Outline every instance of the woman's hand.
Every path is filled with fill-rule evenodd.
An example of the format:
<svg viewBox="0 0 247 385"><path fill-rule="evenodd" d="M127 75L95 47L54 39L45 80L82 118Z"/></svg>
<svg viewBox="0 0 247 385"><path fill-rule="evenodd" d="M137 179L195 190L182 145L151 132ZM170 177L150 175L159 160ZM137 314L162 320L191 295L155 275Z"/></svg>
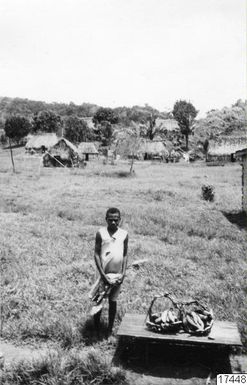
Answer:
<svg viewBox="0 0 247 385"><path fill-rule="evenodd" d="M108 273L110 274L106 274L106 278L109 284L112 285L117 285L121 283L123 278L123 275L121 274Z"/></svg>

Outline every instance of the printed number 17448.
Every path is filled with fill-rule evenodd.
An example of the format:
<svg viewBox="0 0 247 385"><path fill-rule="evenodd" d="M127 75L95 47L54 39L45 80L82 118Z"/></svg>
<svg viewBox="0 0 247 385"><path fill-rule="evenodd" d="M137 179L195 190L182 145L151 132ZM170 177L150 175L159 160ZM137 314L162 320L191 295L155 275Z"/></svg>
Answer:
<svg viewBox="0 0 247 385"><path fill-rule="evenodd" d="M221 374L217 375L217 380L216 384L219 385L224 385L243 384L247 384L247 373L244 373L240 374Z"/></svg>

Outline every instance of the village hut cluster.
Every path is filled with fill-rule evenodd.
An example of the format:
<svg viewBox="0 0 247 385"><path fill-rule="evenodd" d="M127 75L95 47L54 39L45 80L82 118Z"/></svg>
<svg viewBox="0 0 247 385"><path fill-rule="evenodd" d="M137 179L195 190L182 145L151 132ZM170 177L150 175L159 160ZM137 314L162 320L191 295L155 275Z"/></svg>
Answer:
<svg viewBox="0 0 247 385"><path fill-rule="evenodd" d="M32 155L36 154L43 155L43 165L46 167L76 167L85 166L85 161L89 161L89 157L98 157L98 151L93 143L81 143L77 146L72 143L68 140L64 138L59 138L54 132L49 134L35 135L29 137L25 146L26 152Z"/></svg>
<svg viewBox="0 0 247 385"><path fill-rule="evenodd" d="M157 131L165 135L160 136L156 134L154 140L143 139L141 144L135 154L129 154L129 157L134 157L139 160L147 160L158 161L166 163L170 162L174 163L183 158L185 161L189 162L199 158L206 160L206 164L210 166L223 165L229 162L234 162L239 161L242 165L242 207L244 212L247 212L247 140L246 136L221 136L217 139L213 140L209 140L206 156L204 150L200 148L186 152L182 150L181 133L177 122L172 118L157 118L155 123ZM86 162L103 158L103 163L109 163L114 164L120 157L116 143L109 147L105 146L98 142L81 142L76 145L65 138L57 136L55 133L42 133L44 134L27 135L25 149L28 154L42 156L43 166L48 167L85 167ZM92 118L85 118L89 126L93 129L95 129ZM199 155L195 151L202 151ZM142 128L140 124L139 128Z"/></svg>
<svg viewBox="0 0 247 385"><path fill-rule="evenodd" d="M27 138L27 142L25 146L26 152L32 155L43 155L43 165L46 167L79 167L85 165L85 163L91 160L98 159L100 154L105 159L114 161L119 158L118 151L114 144L110 147L105 147L96 142L80 142L77 146L66 139L62 137L58 137L55 133L45 133L47 134L29 135ZM165 162L178 162L182 155L182 151L179 151L178 143L173 143L168 140L165 142L160 138L158 137L154 140L143 140L142 144L136 153L135 157L140 160L157 160ZM177 126L171 123L169 118L168 126L167 126L170 132L177 131ZM159 121L159 126L164 123Z"/></svg>
<svg viewBox="0 0 247 385"><path fill-rule="evenodd" d="M83 142L76 145L63 137L59 137L54 133L49 134L31 135L27 138L26 151L31 154L42 154L44 167L78 167L85 166L86 162L97 159L101 156L107 162L111 160L113 164L117 158L119 160L118 149L114 144L109 147L103 147L99 142ZM197 159L204 158L203 151L198 155L194 149L186 152L182 150L181 133L177 121L172 118L157 118L155 123L156 129L164 135L161 137L156 134L153 140L144 139L134 157L139 160L150 160L168 163L169 162L175 163L182 159L188 162ZM241 151L247 147L247 137L227 137L222 137L217 140L210 140L206 156L206 161L208 165L223 165L227 162L233 162L237 160L236 152ZM94 126L94 124L91 118L87 118L87 124ZM133 153L128 155L133 158Z"/></svg>

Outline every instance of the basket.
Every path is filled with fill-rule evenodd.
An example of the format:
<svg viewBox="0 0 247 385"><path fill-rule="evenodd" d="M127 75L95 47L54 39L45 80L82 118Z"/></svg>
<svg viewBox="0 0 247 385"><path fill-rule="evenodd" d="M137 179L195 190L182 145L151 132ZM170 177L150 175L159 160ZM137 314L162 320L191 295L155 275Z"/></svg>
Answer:
<svg viewBox="0 0 247 385"><path fill-rule="evenodd" d="M146 320L146 325L148 329L154 332L163 333L175 333L179 331L182 327L181 313L179 304L171 297L170 293L166 293L162 295L156 295L152 300L147 313ZM163 311L155 313L152 311L155 301L161 298L166 299L166 305Z"/></svg>
<svg viewBox="0 0 247 385"><path fill-rule="evenodd" d="M203 304L196 300L194 300L186 303L182 303L181 307L182 319L182 323L184 331L192 335L201 336L205 336L209 334L212 328L214 321L213 311Z"/></svg>

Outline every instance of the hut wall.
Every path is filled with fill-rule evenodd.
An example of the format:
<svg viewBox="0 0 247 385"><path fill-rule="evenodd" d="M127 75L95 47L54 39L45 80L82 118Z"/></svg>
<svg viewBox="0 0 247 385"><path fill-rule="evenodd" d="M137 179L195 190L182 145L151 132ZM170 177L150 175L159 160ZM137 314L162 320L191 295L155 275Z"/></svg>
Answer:
<svg viewBox="0 0 247 385"><path fill-rule="evenodd" d="M89 159L92 160L94 160L98 158L98 154L87 154L89 155Z"/></svg>
<svg viewBox="0 0 247 385"><path fill-rule="evenodd" d="M224 163L229 162L231 162L231 154L218 155L212 154L209 153L207 157L207 161L209 162L213 161L211 162L216 162L216 161Z"/></svg>
<svg viewBox="0 0 247 385"><path fill-rule="evenodd" d="M242 204L243 212L244 210L247 214L247 155L245 155L243 156L242 171Z"/></svg>

